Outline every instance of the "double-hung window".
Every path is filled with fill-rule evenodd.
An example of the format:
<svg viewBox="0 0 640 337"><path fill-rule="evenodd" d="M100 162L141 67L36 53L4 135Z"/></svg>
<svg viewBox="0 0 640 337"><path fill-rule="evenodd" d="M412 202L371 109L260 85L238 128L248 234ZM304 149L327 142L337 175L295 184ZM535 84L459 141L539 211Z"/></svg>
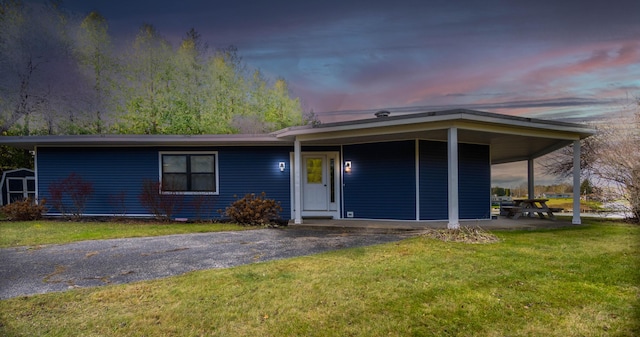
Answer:
<svg viewBox="0 0 640 337"><path fill-rule="evenodd" d="M217 152L160 152L161 170L161 186L162 192L171 192L187 194L218 194L217 157Z"/></svg>

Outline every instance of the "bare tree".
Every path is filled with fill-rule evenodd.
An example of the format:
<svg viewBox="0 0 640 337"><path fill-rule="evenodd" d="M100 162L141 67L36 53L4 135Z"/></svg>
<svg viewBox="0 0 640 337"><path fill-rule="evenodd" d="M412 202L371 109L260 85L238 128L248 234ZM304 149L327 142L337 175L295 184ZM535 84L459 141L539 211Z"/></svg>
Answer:
<svg viewBox="0 0 640 337"><path fill-rule="evenodd" d="M624 109L624 114L618 118L597 124L597 134L582 141L581 146L581 167L584 173L591 181L603 186L610 191L614 199L626 201L627 207L632 217L636 220L640 219L640 98L635 98L632 104ZM573 168L573 147L568 147L550 156L543 164L548 173L563 176L570 176Z"/></svg>

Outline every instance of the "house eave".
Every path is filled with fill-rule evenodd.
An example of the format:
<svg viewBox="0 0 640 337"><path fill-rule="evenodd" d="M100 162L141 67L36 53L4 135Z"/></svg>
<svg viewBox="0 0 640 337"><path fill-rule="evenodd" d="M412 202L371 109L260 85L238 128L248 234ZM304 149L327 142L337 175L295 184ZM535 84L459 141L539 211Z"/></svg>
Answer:
<svg viewBox="0 0 640 337"><path fill-rule="evenodd" d="M388 129L388 133L403 129L418 129L430 124L432 129L437 126L450 127L454 123L465 122L469 125L492 127L500 126L504 127L530 130L534 132L539 130L569 133L576 135L581 139L594 135L596 130L578 124L529 118L462 109L419 113L352 121L331 123L314 126L297 127L282 130L272 134L279 138L292 139L297 137L303 139L325 138L331 134L339 135L344 132L379 133L384 129Z"/></svg>
<svg viewBox="0 0 640 337"><path fill-rule="evenodd" d="M459 130L458 141L465 143L485 144L492 146L492 163L504 163L537 158L570 144L574 141L586 138L595 134L595 130L580 124L544 120L469 110L460 109L453 110L376 118L287 129L274 135L279 138L301 141L308 145L332 145L417 139L447 141L447 129L454 128Z"/></svg>
<svg viewBox="0 0 640 337"><path fill-rule="evenodd" d="M291 127L268 134L246 135L95 135L0 137L0 144L31 150L40 147L141 147L155 146L163 147L242 146L293 146L295 141L302 142L306 145L337 145L418 139L442 141L447 141L446 130L453 128L459 129L458 142L484 144L492 146L492 163L503 163L535 158L544 155L567 145L574 141L586 138L595 134L595 130L580 124L544 120L461 109L442 111L426 112L353 121Z"/></svg>
<svg viewBox="0 0 640 337"><path fill-rule="evenodd" d="M165 146L179 147L202 146L290 146L294 143L285 139L279 139L271 135L63 135L59 136L16 136L0 137L0 144L25 149L32 150L38 147L118 147L122 146L131 147Z"/></svg>

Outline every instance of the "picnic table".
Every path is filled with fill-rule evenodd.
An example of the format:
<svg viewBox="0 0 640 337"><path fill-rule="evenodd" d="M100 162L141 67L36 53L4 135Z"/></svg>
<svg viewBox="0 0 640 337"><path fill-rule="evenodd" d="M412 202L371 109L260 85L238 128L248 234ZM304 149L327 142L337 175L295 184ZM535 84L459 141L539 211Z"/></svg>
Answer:
<svg viewBox="0 0 640 337"><path fill-rule="evenodd" d="M548 207L546 203L548 199L535 198L533 199L513 199L514 205L512 206L503 206L502 208L505 212L507 217L517 219L522 215L526 214L531 218L535 213L542 219L548 218L555 220L555 217L553 213L553 209Z"/></svg>

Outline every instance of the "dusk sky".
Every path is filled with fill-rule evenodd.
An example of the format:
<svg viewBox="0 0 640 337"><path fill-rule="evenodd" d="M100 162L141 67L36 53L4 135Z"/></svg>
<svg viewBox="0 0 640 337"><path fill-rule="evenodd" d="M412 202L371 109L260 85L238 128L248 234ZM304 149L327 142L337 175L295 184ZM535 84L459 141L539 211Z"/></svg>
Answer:
<svg viewBox="0 0 640 337"><path fill-rule="evenodd" d="M282 77L288 80L293 96L300 97L304 111L314 110L323 122L372 117L373 112L386 108L394 114L413 111L429 111L463 108L530 117L577 122L614 118L630 97L640 95L640 0L583 1L547 0L525 1L466 0L456 1L364 1L342 0L307 1L295 0L245 1L182 1L64 0L64 7L82 16L95 9L107 19L116 44L131 41L143 23L153 24L159 32L176 46L190 28L195 28L210 48L222 48L233 44L248 65L259 69L270 78ZM512 187L525 181L526 162L492 167L493 185ZM535 182L545 184L556 183L558 178L543 176L538 168Z"/></svg>
<svg viewBox="0 0 640 337"><path fill-rule="evenodd" d="M640 1L574 1L552 0L522 1L351 1L311 1L289 0L254 1L178 1L66 0L63 7L82 14L96 9L108 20L111 34L122 40L132 38L143 23L151 23L176 46L190 28L195 28L212 49L234 45L248 65L259 69L270 77L284 77L289 83L294 96L300 97L305 111L312 109L325 121L369 117L374 110L387 109L398 114L406 110L440 110L454 108L465 108L516 115L578 122L615 114L627 96L640 95Z"/></svg>

